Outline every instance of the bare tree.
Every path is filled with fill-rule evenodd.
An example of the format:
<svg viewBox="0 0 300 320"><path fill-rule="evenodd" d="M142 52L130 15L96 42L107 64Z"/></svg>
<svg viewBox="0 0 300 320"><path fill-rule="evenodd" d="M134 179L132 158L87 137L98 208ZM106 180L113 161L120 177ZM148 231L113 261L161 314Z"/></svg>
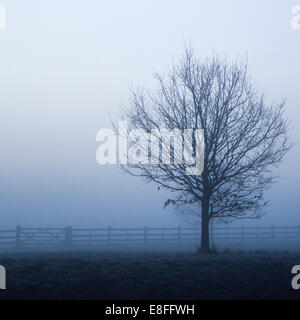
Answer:
<svg viewBox="0 0 300 320"><path fill-rule="evenodd" d="M199 208L198 215L201 219L201 250L205 252L209 251L209 222L211 218L224 222L232 218L260 218L264 213L261 209L268 203L264 198L264 191L278 178L273 169L279 164L290 147L287 134L288 128L284 113L285 102L275 103L266 102L265 95L255 88L247 74L247 62L243 59L230 63L221 59L217 55L203 61L195 56L192 49L187 47L182 57L172 64L165 75L154 75L159 85L152 93L140 88L132 91L128 104L122 107L122 118L128 122L128 130L141 127L148 133L165 128L169 130L179 129L181 133L186 129L193 129L193 133L198 129L203 129L205 149L202 175L186 175L187 164L177 164L174 160L175 148L171 149L171 161L167 164L160 163L156 164L132 163L122 167L130 174L141 177L150 182L155 182L158 186L174 192L174 197L166 201L165 205L190 205ZM148 145L144 148L148 150L151 159L151 150ZM195 143L192 151L195 156Z"/></svg>

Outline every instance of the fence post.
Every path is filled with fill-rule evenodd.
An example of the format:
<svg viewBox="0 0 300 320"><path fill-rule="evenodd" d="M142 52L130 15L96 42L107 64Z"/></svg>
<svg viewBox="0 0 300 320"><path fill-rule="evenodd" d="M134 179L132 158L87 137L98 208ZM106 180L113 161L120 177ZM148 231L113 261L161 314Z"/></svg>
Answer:
<svg viewBox="0 0 300 320"><path fill-rule="evenodd" d="M107 233L107 243L110 244L111 242L111 226L108 226Z"/></svg>
<svg viewBox="0 0 300 320"><path fill-rule="evenodd" d="M148 242L147 241L147 226L144 226L144 243Z"/></svg>
<svg viewBox="0 0 300 320"><path fill-rule="evenodd" d="M179 225L178 230L178 244L181 244L181 228Z"/></svg>
<svg viewBox="0 0 300 320"><path fill-rule="evenodd" d="M16 229L16 248L20 248L21 246L21 226L17 226Z"/></svg>
<svg viewBox="0 0 300 320"><path fill-rule="evenodd" d="M92 230L90 227L89 232L89 242L91 246L92 240Z"/></svg>
<svg viewBox="0 0 300 320"><path fill-rule="evenodd" d="M271 229L271 239L274 240L274 228L272 224Z"/></svg>
<svg viewBox="0 0 300 320"><path fill-rule="evenodd" d="M213 228L214 226L213 222L213 218L210 219L209 230L209 240L210 248L213 249L214 247L214 232Z"/></svg>
<svg viewBox="0 0 300 320"><path fill-rule="evenodd" d="M69 248L72 247L72 227L66 227L65 230L65 246Z"/></svg>

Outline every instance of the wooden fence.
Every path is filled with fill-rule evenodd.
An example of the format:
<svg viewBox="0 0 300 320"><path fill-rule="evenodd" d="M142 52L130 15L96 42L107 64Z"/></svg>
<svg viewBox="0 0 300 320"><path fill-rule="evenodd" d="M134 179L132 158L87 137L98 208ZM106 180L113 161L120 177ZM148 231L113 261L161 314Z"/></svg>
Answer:
<svg viewBox="0 0 300 320"><path fill-rule="evenodd" d="M0 230L0 246L20 248L49 246L69 248L73 246L88 245L108 245L116 243L122 244L139 243L158 243L162 244L169 243L180 243L185 242L200 243L201 233L200 228L194 227L154 228L149 227L137 228L114 228L110 227L104 228L92 228L88 229L67 227L68 228L24 228L19 226L15 229L9 230ZM224 241L241 241L255 239L270 239L272 240L284 238L294 238L300 239L300 226L286 227L278 227L274 226L266 227L245 227L220 227L210 228L210 238L212 242L221 240Z"/></svg>

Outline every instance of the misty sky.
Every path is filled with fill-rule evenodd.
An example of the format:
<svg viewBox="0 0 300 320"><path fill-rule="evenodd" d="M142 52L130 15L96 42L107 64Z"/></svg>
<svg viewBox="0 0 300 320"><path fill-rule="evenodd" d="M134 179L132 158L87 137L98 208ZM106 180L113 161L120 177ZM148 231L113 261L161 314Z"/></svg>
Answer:
<svg viewBox="0 0 300 320"><path fill-rule="evenodd" d="M258 86L264 89L270 101L287 98L287 112L293 129L291 135L296 145L290 152L280 170L282 178L267 195L271 200L268 215L259 221L261 225L300 225L298 188L299 184L300 93L299 85L300 73L300 31L291 28L291 8L300 2L283 0L206 1L142 0L112 1L88 0L84 1L70 0L0 0L0 4L6 7L7 29L0 32L0 229L17 225L28 226L84 226L88 227L115 226L173 226L179 223L178 217L173 213L173 209L163 210L163 202L167 197L167 193L157 191L154 185L146 185L139 179L125 175L115 166L97 166L95 156L98 145L95 140L98 129L111 127L108 112L116 118L121 102L127 100L130 84L153 87L153 75L154 71L164 72L171 60L182 53L184 39L191 42L197 54L201 57L211 56L214 51L229 59L248 54L249 72Z"/></svg>

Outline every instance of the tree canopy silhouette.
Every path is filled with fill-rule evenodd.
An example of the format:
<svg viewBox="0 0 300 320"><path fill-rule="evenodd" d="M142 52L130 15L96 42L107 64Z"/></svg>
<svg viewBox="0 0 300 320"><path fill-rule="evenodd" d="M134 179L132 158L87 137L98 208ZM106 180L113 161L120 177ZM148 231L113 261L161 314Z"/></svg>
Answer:
<svg viewBox="0 0 300 320"><path fill-rule="evenodd" d="M155 129L166 128L170 130L179 129L181 133L186 129L203 129L204 145L204 162L202 175L186 175L186 164L178 164L173 161L168 164L159 163L154 165L141 163L128 164L122 168L131 174L141 177L150 182L155 182L159 187L174 191L174 197L166 201L165 205L192 205L198 208L198 215L201 219L201 250L206 253L209 249L209 221L213 218L223 222L233 218L259 218L263 213L262 208L268 203L264 198L264 192L277 178L275 167L279 164L290 147L288 136L288 127L284 113L285 101L278 103L268 103L263 92L256 88L247 74L247 62L243 59L228 63L215 55L202 61L196 56L191 48L186 48L184 53L178 61L172 64L164 75L156 74L157 88L151 92L141 88L132 89L129 102L122 107L122 118L128 122L128 129L141 128L149 133ZM151 157L151 149L148 156Z"/></svg>

